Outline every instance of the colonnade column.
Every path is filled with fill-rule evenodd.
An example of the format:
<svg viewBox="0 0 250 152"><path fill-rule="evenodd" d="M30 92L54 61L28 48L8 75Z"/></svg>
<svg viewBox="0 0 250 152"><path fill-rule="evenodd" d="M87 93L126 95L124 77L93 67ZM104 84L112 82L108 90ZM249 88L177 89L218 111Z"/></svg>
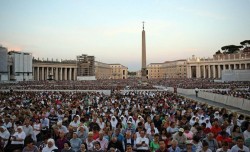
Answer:
<svg viewBox="0 0 250 152"><path fill-rule="evenodd" d="M55 80L58 80L58 67L56 67L55 70Z"/></svg>
<svg viewBox="0 0 250 152"><path fill-rule="evenodd" d="M205 66L207 65L203 65L203 78L206 78L206 69Z"/></svg>
<svg viewBox="0 0 250 152"><path fill-rule="evenodd" d="M191 78L191 66L189 64L187 67L187 78Z"/></svg>
<svg viewBox="0 0 250 152"><path fill-rule="evenodd" d="M67 68L64 68L64 80L67 80Z"/></svg>
<svg viewBox="0 0 250 152"><path fill-rule="evenodd" d="M221 78L221 65L218 65L218 78Z"/></svg>
<svg viewBox="0 0 250 152"><path fill-rule="evenodd" d="M77 68L74 68L74 80L77 80Z"/></svg>
<svg viewBox="0 0 250 152"><path fill-rule="evenodd" d="M208 65L208 78L211 78L211 74L210 65Z"/></svg>
<svg viewBox="0 0 250 152"><path fill-rule="evenodd" d="M216 78L216 70L215 65L212 65L213 69L213 78Z"/></svg>
<svg viewBox="0 0 250 152"><path fill-rule="evenodd" d="M63 72L61 67L60 70L60 80L62 80Z"/></svg>
<svg viewBox="0 0 250 152"><path fill-rule="evenodd" d="M53 78L54 79L55 79L54 76L55 78L54 71L54 67L51 67L51 74Z"/></svg>
<svg viewBox="0 0 250 152"><path fill-rule="evenodd" d="M73 68L69 68L69 80L73 80L71 78L72 74L72 70L71 69Z"/></svg>
<svg viewBox="0 0 250 152"><path fill-rule="evenodd" d="M196 67L196 78L200 78L201 77L200 70L200 65L199 65L197 66Z"/></svg>
<svg viewBox="0 0 250 152"><path fill-rule="evenodd" d="M41 80L44 80L44 67L42 67L42 76Z"/></svg>
<svg viewBox="0 0 250 152"><path fill-rule="evenodd" d="M37 79L35 79L39 81L40 79L40 72L39 74L40 69L41 68L37 67Z"/></svg>

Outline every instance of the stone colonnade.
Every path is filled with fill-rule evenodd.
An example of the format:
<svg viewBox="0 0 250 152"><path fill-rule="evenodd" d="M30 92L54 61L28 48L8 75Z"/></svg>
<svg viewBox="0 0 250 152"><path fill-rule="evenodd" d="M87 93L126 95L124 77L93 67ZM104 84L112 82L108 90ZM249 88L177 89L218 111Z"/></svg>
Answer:
<svg viewBox="0 0 250 152"><path fill-rule="evenodd" d="M189 64L187 67L187 77L190 78L221 78L222 69L223 70L241 70L250 69L250 63L248 62L243 62L241 63L230 63L212 64L214 63L207 64L203 63Z"/></svg>
<svg viewBox="0 0 250 152"><path fill-rule="evenodd" d="M77 74L77 68L75 67L65 67L47 66L37 66L33 67L33 74L34 80L38 80L37 81L50 79L59 80L76 80Z"/></svg>

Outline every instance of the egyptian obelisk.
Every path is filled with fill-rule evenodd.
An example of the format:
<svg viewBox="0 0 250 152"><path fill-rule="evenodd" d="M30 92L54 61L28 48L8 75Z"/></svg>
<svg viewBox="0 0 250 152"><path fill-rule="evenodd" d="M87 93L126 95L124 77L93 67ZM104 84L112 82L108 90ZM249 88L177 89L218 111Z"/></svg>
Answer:
<svg viewBox="0 0 250 152"><path fill-rule="evenodd" d="M141 72L142 76L141 74L142 78L142 81L145 81L147 79L146 66L146 39L145 35L144 24L146 22L141 22L143 23L142 38L142 67Z"/></svg>

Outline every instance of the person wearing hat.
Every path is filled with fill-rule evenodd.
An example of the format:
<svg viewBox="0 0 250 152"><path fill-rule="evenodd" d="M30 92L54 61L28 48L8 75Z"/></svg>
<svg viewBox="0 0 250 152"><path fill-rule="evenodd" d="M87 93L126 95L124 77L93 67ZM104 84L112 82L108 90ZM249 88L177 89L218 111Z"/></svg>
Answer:
<svg viewBox="0 0 250 152"><path fill-rule="evenodd" d="M118 122L118 121L114 115L111 117L111 121L109 122L111 122L112 130L115 130L116 126Z"/></svg>
<svg viewBox="0 0 250 152"><path fill-rule="evenodd" d="M6 127L2 126L0 126L0 148L3 148L7 145L9 137L10 137L10 134Z"/></svg>
<svg viewBox="0 0 250 152"><path fill-rule="evenodd" d="M59 149L55 146L55 142L54 139L50 138L49 140L48 138L47 144L42 150L42 152L57 152L58 150Z"/></svg>
<svg viewBox="0 0 250 152"><path fill-rule="evenodd" d="M136 130L131 121L127 121L127 126L126 124L124 131L123 129L123 134L127 132L128 131L130 131L133 135L136 131Z"/></svg>
<svg viewBox="0 0 250 152"><path fill-rule="evenodd" d="M185 147L185 145L187 138L183 133L184 133L184 129L183 128L179 128L178 132L173 135L173 139L177 140L178 142L178 146L181 148L179 149L184 149Z"/></svg>
<svg viewBox="0 0 250 152"><path fill-rule="evenodd" d="M87 129L89 129L85 126L81 125L81 127L80 125L77 132L78 138L79 138L83 141L85 141L88 135Z"/></svg>
<svg viewBox="0 0 250 152"><path fill-rule="evenodd" d="M80 121L78 121L79 119L80 118L76 115L74 115L73 120L69 125L70 126L73 128L73 132L74 130L75 132L80 124Z"/></svg>
<svg viewBox="0 0 250 152"><path fill-rule="evenodd" d="M17 129L17 131L12 135L10 139L11 143L10 145L6 147L6 151L22 150L23 149L24 141L25 137L26 139L26 134L24 133L23 128L22 126L18 126Z"/></svg>

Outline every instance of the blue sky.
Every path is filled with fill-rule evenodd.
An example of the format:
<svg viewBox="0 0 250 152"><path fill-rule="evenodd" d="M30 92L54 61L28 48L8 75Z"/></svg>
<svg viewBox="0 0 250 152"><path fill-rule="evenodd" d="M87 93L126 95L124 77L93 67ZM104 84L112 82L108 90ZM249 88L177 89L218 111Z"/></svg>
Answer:
<svg viewBox="0 0 250 152"><path fill-rule="evenodd" d="M98 61L109 63L120 63L126 66L132 71L141 69L141 41L142 21L145 21L147 53L147 64L180 59L186 59L194 55L201 57L212 57L215 51L219 50L222 46L232 44L238 45L241 41L250 39L250 0L0 0L0 44L11 49L24 51L32 53L34 57L54 59L75 59L77 55L84 54L94 55Z"/></svg>

